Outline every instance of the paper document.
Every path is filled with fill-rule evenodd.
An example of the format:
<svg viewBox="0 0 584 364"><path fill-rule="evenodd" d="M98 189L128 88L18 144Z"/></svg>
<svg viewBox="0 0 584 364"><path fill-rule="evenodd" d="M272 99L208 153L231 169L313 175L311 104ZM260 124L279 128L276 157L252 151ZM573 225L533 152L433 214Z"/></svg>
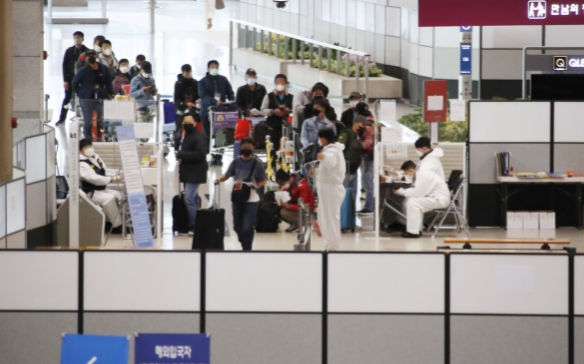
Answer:
<svg viewBox="0 0 584 364"><path fill-rule="evenodd" d="M444 110L444 97L442 96L428 96L428 105L427 109L430 111L439 111Z"/></svg>
<svg viewBox="0 0 584 364"><path fill-rule="evenodd" d="M450 121L461 122L467 121L466 120L466 102L463 100L452 99L451 101L450 99Z"/></svg>
<svg viewBox="0 0 584 364"><path fill-rule="evenodd" d="M379 107L379 120L384 122L397 121L397 116L396 118L397 113L396 102L395 100L380 100Z"/></svg>
<svg viewBox="0 0 584 364"><path fill-rule="evenodd" d="M126 121L135 122L136 116L136 106L135 101L118 101L104 100L104 119L109 120L121 120Z"/></svg>
<svg viewBox="0 0 584 364"><path fill-rule="evenodd" d="M290 196L289 192L285 191L278 191L280 192L275 192L275 198L277 203L280 204L281 202L283 203L288 203L286 202L290 201Z"/></svg>
<svg viewBox="0 0 584 364"><path fill-rule="evenodd" d="M403 134L401 129L386 127L382 128L381 129L381 137L383 143L401 143L402 141L402 136Z"/></svg>

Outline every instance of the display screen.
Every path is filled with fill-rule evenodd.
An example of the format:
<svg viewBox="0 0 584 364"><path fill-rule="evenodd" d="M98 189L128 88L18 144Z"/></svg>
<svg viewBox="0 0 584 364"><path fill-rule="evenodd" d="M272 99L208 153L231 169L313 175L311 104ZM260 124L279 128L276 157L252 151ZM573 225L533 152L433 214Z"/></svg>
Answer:
<svg viewBox="0 0 584 364"><path fill-rule="evenodd" d="M575 25L584 24L584 0L459 0L419 0L419 27L461 26L493 26L516 25Z"/></svg>
<svg viewBox="0 0 584 364"><path fill-rule="evenodd" d="M538 100L575 101L584 101L584 75L578 74L540 74L531 76L531 100Z"/></svg>
<svg viewBox="0 0 584 364"><path fill-rule="evenodd" d="M470 75L472 72L472 44L470 43L461 43L460 48L461 61L460 70L460 75Z"/></svg>

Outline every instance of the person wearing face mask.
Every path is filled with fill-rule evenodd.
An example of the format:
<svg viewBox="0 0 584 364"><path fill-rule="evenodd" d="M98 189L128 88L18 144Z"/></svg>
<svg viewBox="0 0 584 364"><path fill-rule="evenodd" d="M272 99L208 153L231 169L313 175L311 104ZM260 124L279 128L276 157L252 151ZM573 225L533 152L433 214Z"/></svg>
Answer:
<svg viewBox="0 0 584 364"><path fill-rule="evenodd" d="M353 120L357 115L356 108L358 104L362 102L362 97L360 93L355 91L350 94L349 103L349 108L343 112L341 118L341 122L346 126L350 128L352 127Z"/></svg>
<svg viewBox="0 0 584 364"><path fill-rule="evenodd" d="M432 149L431 142L429 138L425 137L420 137L415 143L416 152L420 158L420 161L417 166L416 171L419 171L427 169L435 173L445 180L445 176L444 174L443 167L440 160L444 155L443 149L439 148Z"/></svg>
<svg viewBox="0 0 584 364"><path fill-rule="evenodd" d="M305 105L303 113L304 119L305 120L314 116L314 104L318 101L322 100L326 100L328 96L328 91L329 91L327 87L323 85L315 85L312 89L312 102L306 105Z"/></svg>
<svg viewBox="0 0 584 364"><path fill-rule="evenodd" d="M105 36L99 35L94 38L93 43L93 48L88 50L90 50L94 52L99 56L101 52L101 45L100 47L101 42L105 40ZM87 54L86 56L87 51L86 52L81 54L75 64L75 73L77 73L81 68L85 67L88 63Z"/></svg>
<svg viewBox="0 0 584 364"><path fill-rule="evenodd" d="M338 142L344 145L343 155L348 164L348 169L347 169L343 184L345 188L351 188L355 191L357 191L358 182L357 177L357 173L362 162L362 154L360 138L361 131L371 124L369 120L362 116L357 116L353 124L352 128L346 128L339 135Z"/></svg>
<svg viewBox="0 0 584 364"><path fill-rule="evenodd" d="M265 87L257 82L257 72L251 68L246 71L245 78L246 84L238 88L235 99L242 116L247 117L258 117L262 115L260 111L262 107L263 100L267 94L267 91Z"/></svg>
<svg viewBox="0 0 584 364"><path fill-rule="evenodd" d="M115 95L125 95L124 91L122 86L131 84L132 77L130 73L129 61L126 59L121 59L119 62L119 67L117 71L112 75L113 79L113 88Z"/></svg>
<svg viewBox="0 0 584 364"><path fill-rule="evenodd" d="M282 127L288 125L288 119L293 106L293 95L288 93L288 83L287 76L283 74L279 74L274 78L275 90L264 97L261 108L263 115L267 118L266 122L269 128L270 139L273 144L275 152L280 150L280 141L282 137Z"/></svg>
<svg viewBox="0 0 584 364"><path fill-rule="evenodd" d="M375 137L374 122L370 116L370 118L359 115L354 119L354 124L357 119L361 120L364 118L365 122L360 124L357 131L360 140L362 160L361 169L361 181L362 187L365 191L366 195L365 199L365 203L362 210L358 212L358 215L363 216L372 215L375 209L374 188L374 173L373 168Z"/></svg>
<svg viewBox="0 0 584 364"><path fill-rule="evenodd" d="M155 80L152 76L152 64L146 61L142 63L140 75L132 79L130 90L130 97L136 99L136 104L141 116L139 122L151 122L147 116L149 107L155 105L156 101L154 100L157 90Z"/></svg>
<svg viewBox="0 0 584 364"><path fill-rule="evenodd" d="M304 148L305 148L312 144L316 144L319 140L318 133L322 128L331 128L336 135L336 128L333 123L326 118L326 113L332 109L328 101L329 100L320 99L315 101L313 109L313 117L306 120L303 124L301 134L301 141Z"/></svg>
<svg viewBox="0 0 584 364"><path fill-rule="evenodd" d="M409 161L402 166L403 173L410 178L415 174L415 183L413 188L407 189L401 188L393 192L398 195L407 198L406 205L407 226L406 231L402 233L402 237L407 238L419 238L421 234L424 213L437 209L446 208L450 202L450 192L444 178L428 168L418 170L413 162Z"/></svg>
<svg viewBox="0 0 584 364"><path fill-rule="evenodd" d="M302 125L305 119L304 112L306 106L312 104L313 100L313 93L315 88L323 92L323 94L328 94L328 87L322 83L318 81L311 89L306 91L302 91L298 93L294 96L294 128L299 131L302 129ZM312 117L312 113L310 112L308 118Z"/></svg>
<svg viewBox="0 0 584 364"><path fill-rule="evenodd" d="M88 65L82 68L75 76L72 82L73 89L79 98L84 120L84 125L83 132L86 139L92 140L93 136L92 132L93 112L97 112L98 134L102 134L99 126L103 121L103 100L111 99L114 93L112 85L111 75L106 66L97 62L97 54L91 50L86 53ZM96 135L98 141L101 135Z"/></svg>
<svg viewBox="0 0 584 364"><path fill-rule="evenodd" d="M146 57L145 56L140 54L136 58L136 64L130 68L130 73L132 77L135 77L139 75L140 73L142 63L146 61Z"/></svg>
<svg viewBox="0 0 584 364"><path fill-rule="evenodd" d="M299 174L290 175L289 173L281 169L276 172L276 180L282 191L287 191L290 196L290 200L287 202L280 201L280 218L290 224L290 227L285 232L293 232L298 229L299 215L299 208L298 201L301 197L303 199L303 203L309 206L311 211L314 211L315 207L315 197L307 178Z"/></svg>
<svg viewBox="0 0 584 364"><path fill-rule="evenodd" d="M180 145L180 140L182 133L182 120L185 115L190 115L194 118L196 122L200 122L200 117L196 110L197 106L201 101L198 92L198 81L192 78L192 66L189 64L184 64L181 69L182 73L178 74L174 90L174 105L176 112L176 117L175 144L175 148L178 149Z"/></svg>
<svg viewBox="0 0 584 364"><path fill-rule="evenodd" d="M228 101L233 101L235 97L232 86L229 81L225 76L219 75L219 62L215 60L208 61L208 71L205 77L200 80L198 84L199 91L199 95L201 99L201 118L207 138L211 139L210 132L210 127L209 112L211 107L221 105ZM222 155L213 155L213 165L222 165Z"/></svg>
<svg viewBox="0 0 584 364"><path fill-rule="evenodd" d="M184 183L185 193L185 201L189 214L189 232L190 236L194 232L197 212L201 206L201 200L199 196L199 189L201 184L207 183L207 178L208 166L207 159L208 147L206 139L203 134L197 130L195 118L192 115L188 114L182 118L182 128L184 129L185 135L179 151L174 152L179 162L179 171L180 181Z"/></svg>
<svg viewBox="0 0 584 364"><path fill-rule="evenodd" d="M122 218L118 203L122 198L122 194L118 191L107 188L108 184L117 183L122 183L125 179L121 176L117 176L114 170L108 170L106 165L95 152L93 146L92 141L88 139L82 139L79 144L80 156L79 154L80 165L79 169L81 188L95 203L102 207L107 218L114 228L122 226Z"/></svg>
<svg viewBox="0 0 584 364"><path fill-rule="evenodd" d="M264 186L268 180L262 163L254 154L254 141L250 138L245 138L241 140L241 156L233 161L224 175L215 181L215 184L219 184L233 177L234 181L232 197L233 226L244 251L251 251L254 237L254 228L256 224L257 211L260 199L256 190Z"/></svg>
<svg viewBox="0 0 584 364"><path fill-rule="evenodd" d="M333 129L329 128L324 128L318 132L319 143L323 146L323 150L318 154L317 158L320 162L320 166L318 174L317 189L319 198L318 209L318 221L325 244L328 251L335 251L340 250L341 230L340 215L342 203L345 197L346 192L343 183L346 172L346 162L343 153L344 149L344 145L335 141L336 137Z"/></svg>
<svg viewBox="0 0 584 364"><path fill-rule="evenodd" d="M102 51L99 55L99 59L98 60L101 64L105 65L112 74L116 72L119 66L118 61L113 52L112 48L112 44L110 40L105 40L101 42L101 47Z"/></svg>
<svg viewBox="0 0 584 364"><path fill-rule="evenodd" d="M65 96L63 100L59 121L54 126L60 126L64 124L69 110L74 110L74 107L70 107L71 101L75 99L72 85L72 81L75 75L75 64L81 55L89 50L83 43L84 39L84 34L77 30L73 35L74 45L68 48L65 53L62 66L63 72L63 79L65 92Z"/></svg>

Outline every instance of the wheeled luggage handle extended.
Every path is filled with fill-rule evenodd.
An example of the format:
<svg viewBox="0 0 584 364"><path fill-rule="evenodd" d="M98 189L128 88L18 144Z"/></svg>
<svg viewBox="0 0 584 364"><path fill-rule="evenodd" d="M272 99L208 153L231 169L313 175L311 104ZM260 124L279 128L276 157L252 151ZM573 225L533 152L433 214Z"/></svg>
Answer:
<svg viewBox="0 0 584 364"><path fill-rule="evenodd" d="M221 185L216 183L214 184L213 199L212 206L218 209L220 208L220 191L219 186Z"/></svg>

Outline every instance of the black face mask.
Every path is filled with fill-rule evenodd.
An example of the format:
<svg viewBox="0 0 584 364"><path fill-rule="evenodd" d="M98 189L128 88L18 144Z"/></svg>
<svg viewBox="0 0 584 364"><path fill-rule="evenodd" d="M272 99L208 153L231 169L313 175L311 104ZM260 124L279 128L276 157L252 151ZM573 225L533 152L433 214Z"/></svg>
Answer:
<svg viewBox="0 0 584 364"><path fill-rule="evenodd" d="M314 101L323 100L324 98L324 96L323 96L317 95L319 96L314 96L313 99Z"/></svg>
<svg viewBox="0 0 584 364"><path fill-rule="evenodd" d="M321 110L315 109L313 109L313 112L314 116L319 117L320 113L321 115Z"/></svg>
<svg viewBox="0 0 584 364"><path fill-rule="evenodd" d="M195 128L194 124L186 124L182 126L184 127L184 129L187 134L192 134L190 133L194 132Z"/></svg>
<svg viewBox="0 0 584 364"><path fill-rule="evenodd" d="M253 153L254 152L250 149L241 149L240 154L246 157L247 157L251 156Z"/></svg>
<svg viewBox="0 0 584 364"><path fill-rule="evenodd" d="M366 128L364 127L360 127L358 131L359 138L360 137L361 137L365 134Z"/></svg>
<svg viewBox="0 0 584 364"><path fill-rule="evenodd" d="M88 63L91 64L95 64L96 62L96 57L89 57L88 59Z"/></svg>

